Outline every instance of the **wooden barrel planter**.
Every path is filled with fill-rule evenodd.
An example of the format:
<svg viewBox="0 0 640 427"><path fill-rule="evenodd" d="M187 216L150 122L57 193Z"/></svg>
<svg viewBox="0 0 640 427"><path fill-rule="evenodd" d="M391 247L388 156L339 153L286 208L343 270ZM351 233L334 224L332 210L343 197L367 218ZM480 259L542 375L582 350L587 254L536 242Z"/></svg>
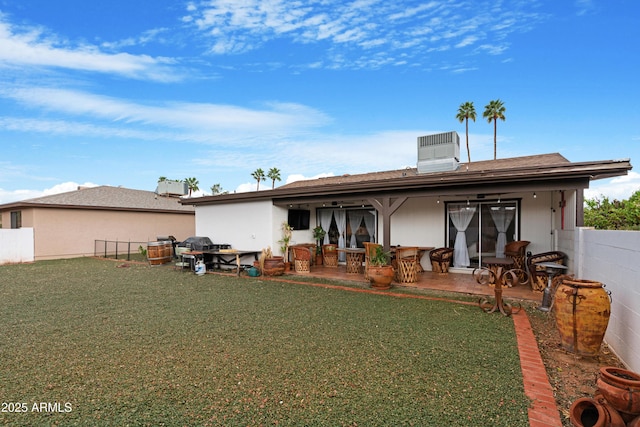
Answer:
<svg viewBox="0 0 640 427"><path fill-rule="evenodd" d="M283 275L285 270L284 257L278 257L266 258L264 261L263 271L263 275L268 276L272 276Z"/></svg>
<svg viewBox="0 0 640 427"><path fill-rule="evenodd" d="M165 259L165 247L164 242L160 241L153 242L148 242L147 247L147 254L148 260L151 265L160 265L166 262Z"/></svg>
<svg viewBox="0 0 640 427"><path fill-rule="evenodd" d="M556 325L560 334L561 346L566 350L584 356L594 356L598 354L608 325L611 308L609 294L604 288L602 283L594 281L578 279L565 279L556 289L554 306Z"/></svg>

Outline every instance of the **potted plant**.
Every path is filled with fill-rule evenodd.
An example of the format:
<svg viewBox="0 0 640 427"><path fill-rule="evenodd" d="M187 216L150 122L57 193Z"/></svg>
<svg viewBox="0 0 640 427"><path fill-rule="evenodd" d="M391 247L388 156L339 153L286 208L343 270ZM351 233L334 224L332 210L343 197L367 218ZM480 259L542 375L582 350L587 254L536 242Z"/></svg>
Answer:
<svg viewBox="0 0 640 427"><path fill-rule="evenodd" d="M367 273L372 287L378 289L389 289L394 278L395 272L393 266L389 264L390 254L383 251L382 247L376 247L376 251L374 255L370 257Z"/></svg>
<svg viewBox="0 0 640 427"><path fill-rule="evenodd" d="M285 221L281 225L282 234L283 232L282 239L277 242L281 244L280 248L283 255L285 266L285 270L290 270L289 252L289 248L292 236L292 232L293 228Z"/></svg>
<svg viewBox="0 0 640 427"><path fill-rule="evenodd" d="M313 239L317 242L316 251L316 265L322 265L323 261L322 254L322 242L326 234L326 233L321 226L318 226L313 229Z"/></svg>

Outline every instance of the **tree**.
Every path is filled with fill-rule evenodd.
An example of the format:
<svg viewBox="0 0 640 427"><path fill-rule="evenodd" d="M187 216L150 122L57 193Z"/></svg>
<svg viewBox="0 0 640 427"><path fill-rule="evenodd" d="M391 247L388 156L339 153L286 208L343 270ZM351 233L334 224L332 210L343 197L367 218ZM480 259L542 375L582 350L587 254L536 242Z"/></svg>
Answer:
<svg viewBox="0 0 640 427"><path fill-rule="evenodd" d="M252 177L257 180L257 190L258 192L259 188L260 181L265 179L265 175L264 171L260 168L259 168L252 173Z"/></svg>
<svg viewBox="0 0 640 427"><path fill-rule="evenodd" d="M506 110L502 101L498 99L490 101L485 107L485 110L483 114L483 118L486 118L489 123L494 122L494 161L497 157L497 119L501 119L503 121L506 119L504 114Z"/></svg>
<svg viewBox="0 0 640 427"><path fill-rule="evenodd" d="M472 102L465 102L460 105L458 112L456 117L461 124L465 120L466 132L466 146L468 154L468 163L471 163L470 154L469 144L468 127L468 120L470 119L475 122L476 118L476 113L475 108Z"/></svg>
<svg viewBox="0 0 640 427"><path fill-rule="evenodd" d="M275 188L275 181L281 181L280 170L274 167L270 169L267 175L272 181L272 189Z"/></svg>
<svg viewBox="0 0 640 427"><path fill-rule="evenodd" d="M589 199L585 200L584 222L586 226L604 230L640 230L640 190L638 190L627 200L619 201L615 199L611 201L608 197Z"/></svg>
<svg viewBox="0 0 640 427"><path fill-rule="evenodd" d="M194 177L190 178L185 178L184 182L187 184L189 191L189 197L191 197L193 191L198 191L199 189L198 185L199 181Z"/></svg>
<svg viewBox="0 0 640 427"><path fill-rule="evenodd" d="M214 195L225 194L228 192L224 192L222 188L220 183L216 183L210 187L213 196Z"/></svg>

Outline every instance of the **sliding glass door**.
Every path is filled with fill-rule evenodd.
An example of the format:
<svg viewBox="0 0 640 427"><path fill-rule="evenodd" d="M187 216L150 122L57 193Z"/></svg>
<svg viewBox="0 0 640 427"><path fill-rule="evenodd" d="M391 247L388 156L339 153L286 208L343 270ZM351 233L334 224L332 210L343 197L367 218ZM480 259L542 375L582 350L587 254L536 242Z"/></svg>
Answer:
<svg viewBox="0 0 640 427"><path fill-rule="evenodd" d="M480 266L483 257L504 257L504 247L507 243L519 239L519 200L495 201L483 201L452 203L447 203L447 238L448 246L454 248L454 256L453 263L454 267L473 268Z"/></svg>

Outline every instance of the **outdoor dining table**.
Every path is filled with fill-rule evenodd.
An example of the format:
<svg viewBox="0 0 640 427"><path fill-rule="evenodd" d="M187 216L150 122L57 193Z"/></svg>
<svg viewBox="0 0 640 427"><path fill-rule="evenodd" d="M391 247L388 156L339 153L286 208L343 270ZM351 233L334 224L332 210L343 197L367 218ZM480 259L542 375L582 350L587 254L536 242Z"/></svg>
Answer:
<svg viewBox="0 0 640 427"><path fill-rule="evenodd" d="M241 259L247 256L253 256L256 262L261 251L247 251L230 249L225 251L224 249L217 251L204 250L202 251L193 251L183 252L181 256L192 256L198 259L202 259L206 265L222 267L223 266L235 266L238 277L242 268Z"/></svg>
<svg viewBox="0 0 640 427"><path fill-rule="evenodd" d="M515 271L510 268L514 265L514 260L510 258L487 257L482 259L484 267L474 270L473 275L477 282L484 285L488 284L493 285L494 291L494 303L492 304L488 299L484 298L479 301L479 305L482 310L488 313L492 313L498 311L504 315L509 316L514 313L512 305L503 301L502 296L502 287L506 285L510 286L511 282L507 279L507 275L517 278ZM516 312L520 310L520 306Z"/></svg>
<svg viewBox="0 0 640 427"><path fill-rule="evenodd" d="M338 248L337 251L340 252L344 252L346 255L346 272L350 274L358 274L362 272L362 266L364 259L365 252L364 248Z"/></svg>

